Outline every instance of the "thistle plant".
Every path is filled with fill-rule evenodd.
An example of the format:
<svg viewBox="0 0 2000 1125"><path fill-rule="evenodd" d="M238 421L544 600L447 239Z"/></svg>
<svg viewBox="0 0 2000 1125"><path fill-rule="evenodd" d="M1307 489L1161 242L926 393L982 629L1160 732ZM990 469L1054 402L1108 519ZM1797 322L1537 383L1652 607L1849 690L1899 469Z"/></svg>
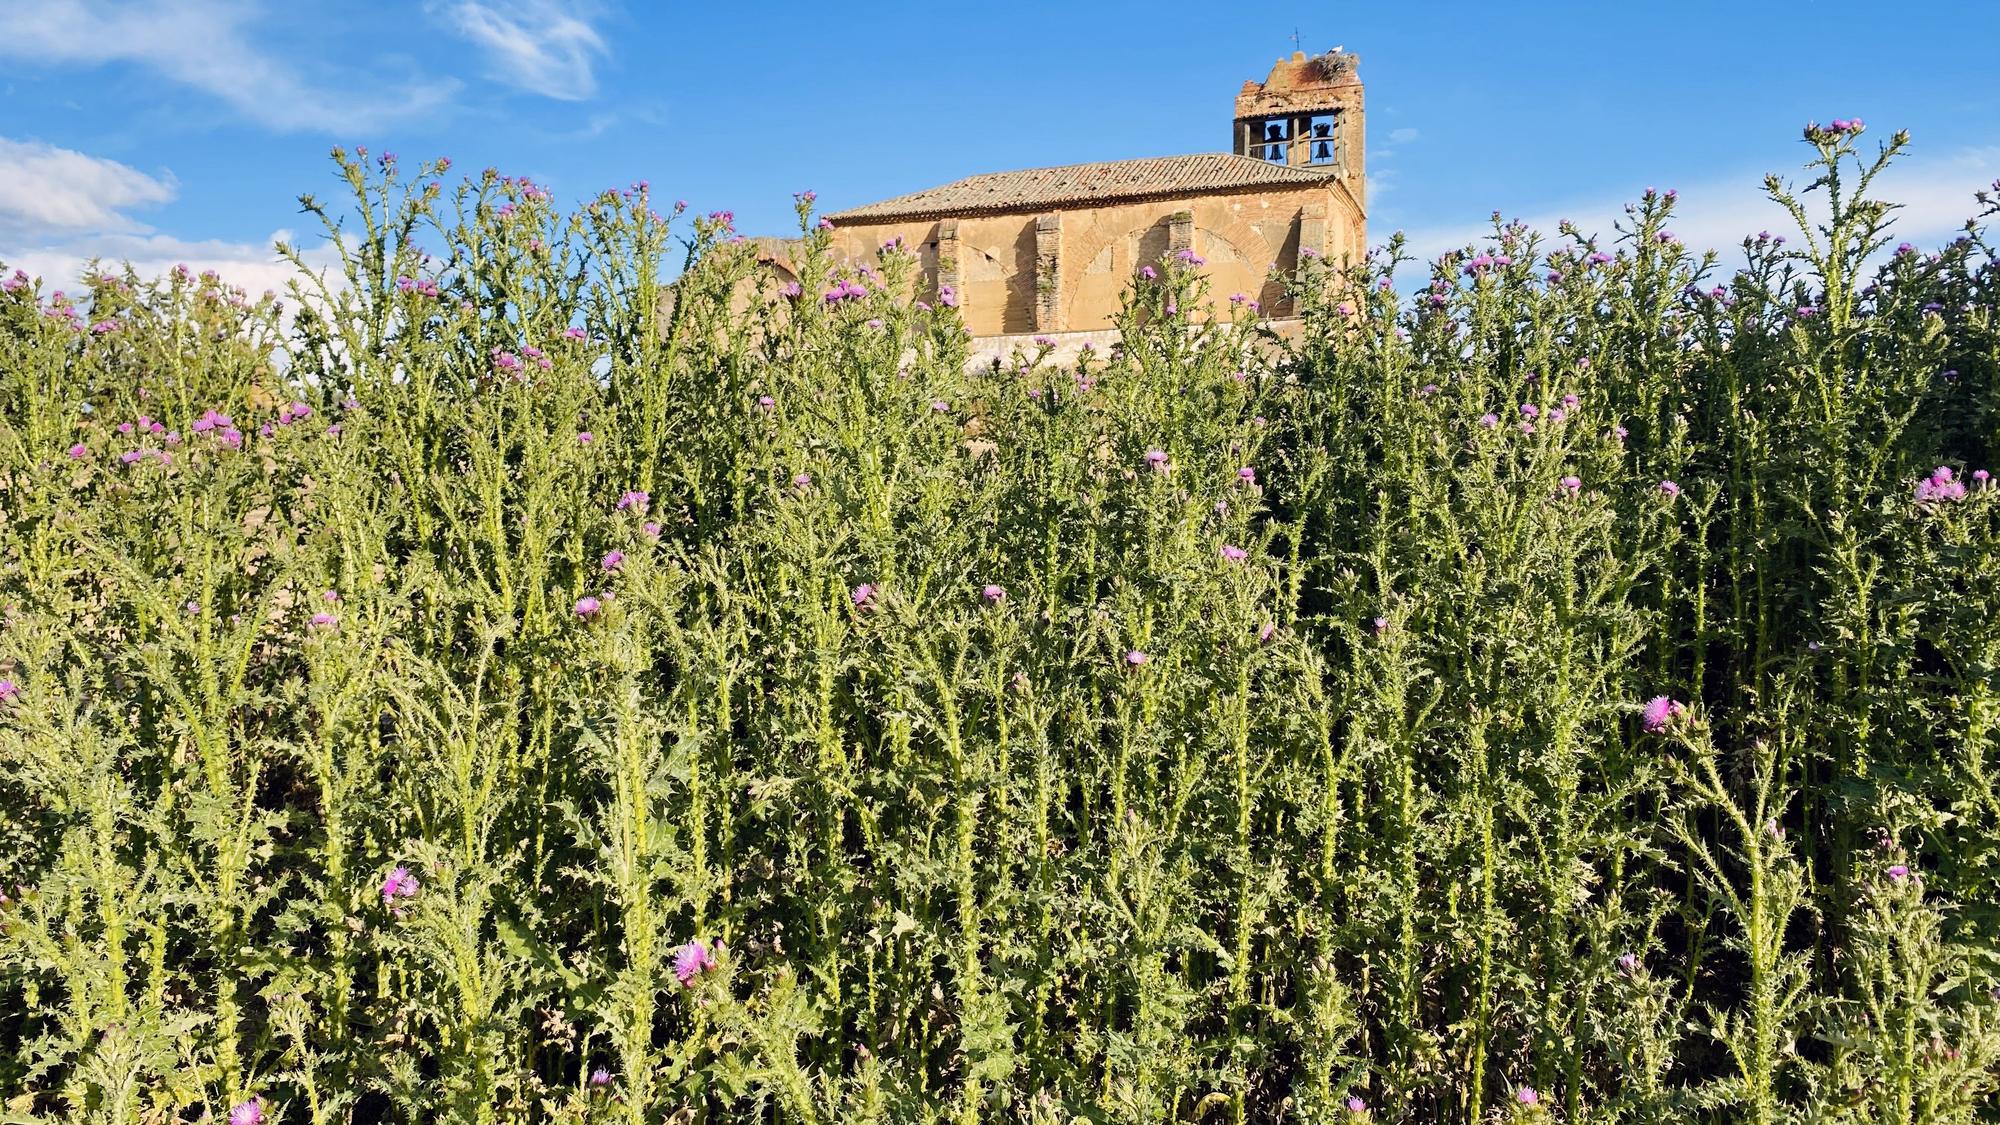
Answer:
<svg viewBox="0 0 2000 1125"><path fill-rule="evenodd" d="M843 260L802 192L788 273L762 265L726 211L694 216L639 182L565 207L530 179L337 151L338 203L305 196L338 261L260 299L193 272L94 271L81 290L0 273L0 1115L12 1120L307 1122L1377 1122L1990 1121L1995 1113L2000 851L2000 526L1992 484L2000 384L1990 192L1961 236L1932 252L1900 244L1878 181L1905 143L1844 119L1806 130L1806 179L1768 185L1798 229L1753 234L1729 257L1682 245L1674 191L1646 191L1609 232L1495 221L1490 237L1423 263L1398 239L1350 261L1301 254L1256 294L1212 294L1198 244L1133 270L1115 348L1057 364L1052 341L973 367L957 299L911 246Z"/></svg>

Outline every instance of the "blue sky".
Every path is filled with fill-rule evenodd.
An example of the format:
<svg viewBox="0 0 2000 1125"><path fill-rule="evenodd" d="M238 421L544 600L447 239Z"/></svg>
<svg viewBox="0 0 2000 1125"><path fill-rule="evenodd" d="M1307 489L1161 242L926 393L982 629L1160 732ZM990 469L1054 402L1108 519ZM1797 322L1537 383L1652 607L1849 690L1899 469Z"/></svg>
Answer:
<svg viewBox="0 0 2000 1125"><path fill-rule="evenodd" d="M1887 192L1908 202L1905 237L1937 239L1971 212L1971 191L2000 177L2000 4L1720 3L1055 3L955 4L454 0L251 3L234 0L0 0L0 259L57 277L91 254L131 258L149 270L181 261L217 267L257 289L283 278L268 249L274 235L300 229L296 194L337 192L325 152L336 142L530 175L570 201L641 178L700 209L731 208L748 233L787 233L791 192L812 187L834 209L984 171L1227 148L1234 91L1294 48L1356 50L1368 89L1371 238L1404 228L1428 251L1475 236L1493 209L1548 225L1565 216L1601 229L1645 186L1677 187L1688 213L1679 230L1691 244L1720 244L1779 221L1759 202L1761 173L1797 171L1803 122L1859 115L1877 138L1905 126L1915 143Z"/></svg>

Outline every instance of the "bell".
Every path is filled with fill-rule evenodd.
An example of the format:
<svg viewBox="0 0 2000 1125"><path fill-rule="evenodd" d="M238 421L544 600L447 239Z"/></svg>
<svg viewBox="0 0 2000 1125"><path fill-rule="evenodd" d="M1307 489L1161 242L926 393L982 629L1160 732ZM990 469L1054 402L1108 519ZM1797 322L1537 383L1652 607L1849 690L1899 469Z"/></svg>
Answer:
<svg viewBox="0 0 2000 1125"><path fill-rule="evenodd" d="M1266 139L1275 141L1284 139L1283 128L1281 124L1269 124L1267 127Z"/></svg>
<svg viewBox="0 0 2000 1125"><path fill-rule="evenodd" d="M1326 141L1322 140L1317 143L1314 155L1315 162L1323 161L1327 161L1331 159L1331 153L1330 144Z"/></svg>

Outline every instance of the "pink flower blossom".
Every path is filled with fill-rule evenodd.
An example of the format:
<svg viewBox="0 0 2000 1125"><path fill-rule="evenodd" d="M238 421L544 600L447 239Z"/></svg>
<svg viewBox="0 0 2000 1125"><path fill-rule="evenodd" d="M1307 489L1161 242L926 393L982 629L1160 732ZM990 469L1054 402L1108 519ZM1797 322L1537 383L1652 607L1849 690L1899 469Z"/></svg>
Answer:
<svg viewBox="0 0 2000 1125"><path fill-rule="evenodd" d="M588 1081L591 1087L601 1089L613 1085L614 1077L608 1069L600 1067L593 1070L590 1075Z"/></svg>
<svg viewBox="0 0 2000 1125"><path fill-rule="evenodd" d="M1138 666L1146 664L1150 657L1141 650L1134 649L1127 652L1124 657L1126 664L1133 666Z"/></svg>
<svg viewBox="0 0 2000 1125"><path fill-rule="evenodd" d="M1268 644L1274 639L1277 633L1277 628L1274 623L1266 622L1258 628L1257 637L1260 643Z"/></svg>
<svg viewBox="0 0 2000 1125"><path fill-rule="evenodd" d="M412 897L419 891L419 881L406 867L397 866L388 874L380 888L380 894L385 905L392 905L396 899Z"/></svg>
<svg viewBox="0 0 2000 1125"><path fill-rule="evenodd" d="M1657 733L1663 730L1676 718L1685 713L1686 706L1664 695L1654 697L1647 702L1642 710L1641 719L1643 729L1650 733Z"/></svg>
<svg viewBox="0 0 2000 1125"><path fill-rule="evenodd" d="M851 599L855 608L864 610L873 608L876 587L869 583L862 583L854 587L851 592Z"/></svg>
<svg viewBox="0 0 2000 1125"><path fill-rule="evenodd" d="M601 561L601 569L607 572L614 572L620 569L625 557L622 551L614 549L605 554Z"/></svg>
<svg viewBox="0 0 2000 1125"><path fill-rule="evenodd" d="M615 507L617 511L635 510L643 515L649 509L650 497L648 493L641 490L628 490L620 496Z"/></svg>
<svg viewBox="0 0 2000 1125"><path fill-rule="evenodd" d="M587 618L596 614L601 610L601 601L595 596L586 596L581 598L575 603L574 611L577 616Z"/></svg>
<svg viewBox="0 0 2000 1125"><path fill-rule="evenodd" d="M1004 588L995 584L988 584L983 587L981 594L982 599L990 604L998 604L1004 601L1007 595Z"/></svg>
<svg viewBox="0 0 2000 1125"><path fill-rule="evenodd" d="M642 530L645 534L654 539L658 539L661 534L661 525L657 522L649 521L642 525Z"/></svg>
<svg viewBox="0 0 2000 1125"><path fill-rule="evenodd" d="M1887 867L1886 872L1889 879L1894 882L1901 883L1909 877L1911 871L1907 865L1898 864Z"/></svg>
<svg viewBox="0 0 2000 1125"><path fill-rule="evenodd" d="M1956 479L1953 470L1947 466L1938 466L1930 476L1918 482L1915 488L1915 499L1919 502L1962 500L1967 493L1964 484Z"/></svg>
<svg viewBox="0 0 2000 1125"><path fill-rule="evenodd" d="M590 445L595 439L594 434L588 430L577 433L576 440L580 445Z"/></svg>
<svg viewBox="0 0 2000 1125"><path fill-rule="evenodd" d="M20 695L20 687L10 679L0 679L0 702L12 702Z"/></svg>
<svg viewBox="0 0 2000 1125"><path fill-rule="evenodd" d="M1580 491L1582 484L1581 479L1573 475L1562 477L1559 483L1563 491L1571 497L1576 496Z"/></svg>
<svg viewBox="0 0 2000 1125"><path fill-rule="evenodd" d="M1156 472L1166 472L1168 468L1168 456L1164 451L1157 448L1148 450L1144 456L1145 463Z"/></svg>
<svg viewBox="0 0 2000 1125"><path fill-rule="evenodd" d="M338 621L334 614L322 611L313 615L310 620L312 626L318 628L332 628Z"/></svg>
<svg viewBox="0 0 2000 1125"><path fill-rule="evenodd" d="M682 946L676 953L674 968L675 976L683 987L690 987L698 974L716 968L716 961L707 944L699 939L694 939Z"/></svg>
<svg viewBox="0 0 2000 1125"><path fill-rule="evenodd" d="M262 1099L257 1096L232 1106L228 1115L229 1125L262 1125L265 1119L265 1113Z"/></svg>
<svg viewBox="0 0 2000 1125"><path fill-rule="evenodd" d="M89 451L87 446L82 443L76 443L69 448L68 455L72 460L81 460L88 456Z"/></svg>
<svg viewBox="0 0 2000 1125"><path fill-rule="evenodd" d="M1522 1086L1516 1091L1515 1100L1523 1106L1533 1107L1539 1104L1539 1095L1532 1087Z"/></svg>
<svg viewBox="0 0 2000 1125"><path fill-rule="evenodd" d="M796 474L792 479L792 483L794 487L802 490L808 488L812 483L812 476L808 473L803 471Z"/></svg>
<svg viewBox="0 0 2000 1125"><path fill-rule="evenodd" d="M1243 561L1247 556L1247 552L1243 549L1233 545L1225 544L1220 549L1220 558L1229 561Z"/></svg>
<svg viewBox="0 0 2000 1125"><path fill-rule="evenodd" d="M1671 499L1677 497L1681 494L1681 488L1677 483L1671 480L1662 480L1658 486L1658 491L1664 496Z"/></svg>
<svg viewBox="0 0 2000 1125"><path fill-rule="evenodd" d="M1351 1095L1343 1102L1346 1109L1351 1115L1360 1115L1367 1113L1367 1104L1360 1096Z"/></svg>

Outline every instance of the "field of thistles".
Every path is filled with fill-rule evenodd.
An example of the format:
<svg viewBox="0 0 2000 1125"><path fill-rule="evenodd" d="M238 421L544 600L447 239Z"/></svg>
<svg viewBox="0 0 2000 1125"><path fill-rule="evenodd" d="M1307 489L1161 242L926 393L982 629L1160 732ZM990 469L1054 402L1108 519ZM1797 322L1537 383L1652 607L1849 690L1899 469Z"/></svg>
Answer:
<svg viewBox="0 0 2000 1125"><path fill-rule="evenodd" d="M1058 366L1045 346L972 372L957 310L896 246L866 271L835 270L803 196L804 274L791 286L760 279L728 216L656 205L642 184L563 211L533 182L336 154L348 201L304 204L339 234L342 267L257 300L206 277L101 275L78 293L0 271L0 1115L7 1121L886 1123L1978 1122L2000 1120L2000 643L2000 273L1980 215L1943 247L1901 247L1870 187L1883 147L1845 121L1807 130L1802 194L1772 181L1800 228L1751 236L1726 269L1672 237L1674 194L1647 192L1617 231L1495 229L1490 241L1389 277L1400 243L1350 266L1310 257L1288 281L1305 329L1280 342L1239 302L1213 322L1199 258L1166 258L1133 276L1120 349Z"/></svg>

